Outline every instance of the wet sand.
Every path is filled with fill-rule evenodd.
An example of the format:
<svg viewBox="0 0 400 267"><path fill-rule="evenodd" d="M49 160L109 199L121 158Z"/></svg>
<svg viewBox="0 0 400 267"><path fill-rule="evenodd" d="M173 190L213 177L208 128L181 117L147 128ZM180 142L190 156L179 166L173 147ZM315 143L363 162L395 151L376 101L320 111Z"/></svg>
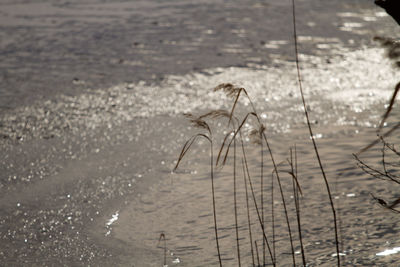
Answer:
<svg viewBox="0 0 400 267"><path fill-rule="evenodd" d="M256 1L241 1L235 5L219 1L173 2L151 1L119 2L93 1L54 3L44 1L34 4L22 2L18 3L1 3L1 55L1 140L1 242L0 259L5 265L129 266L160 266L163 251L156 246L161 230L166 233L169 252L174 253L168 264L174 266L209 266L216 263L210 212L209 186L206 167L207 157L204 147L197 147L179 175L170 173L183 142L194 131L180 115L184 112L200 113L210 109L231 107L229 101L224 95L211 93L212 88L222 82L232 82L245 86L262 114L279 160L285 160L289 146L297 143L302 154L304 190L308 192L304 201L308 220L307 249L311 266L331 265L333 249L326 201L321 201L321 183L306 132L297 89L287 4L266 4ZM369 192L391 197L397 189L370 178L355 167L350 154L374 138L374 130L396 80L396 73L380 49L374 48L371 38L375 34L390 35L395 24L373 5L360 1L349 4L344 2L328 4L299 2L299 36L304 79L315 130L320 138L322 158L327 166L342 217L343 237L347 263L365 265L372 262L390 266L399 256L377 257L376 253L396 246L397 217L372 204ZM218 183L220 210L230 210L231 182L227 171L221 173ZM230 242L230 212L222 219L226 227L224 250L227 265L234 265L234 246ZM374 153L367 157L372 162L380 161L380 154ZM282 247L286 236L281 236ZM247 107L243 101L241 111Z"/></svg>

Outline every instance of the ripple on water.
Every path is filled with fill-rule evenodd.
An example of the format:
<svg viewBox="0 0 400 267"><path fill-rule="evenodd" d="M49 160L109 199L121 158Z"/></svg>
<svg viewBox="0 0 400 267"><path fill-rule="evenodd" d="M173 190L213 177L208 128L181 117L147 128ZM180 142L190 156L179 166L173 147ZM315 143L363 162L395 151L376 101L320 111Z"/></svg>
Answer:
<svg viewBox="0 0 400 267"><path fill-rule="evenodd" d="M272 131L278 132L287 131L287 124L295 124L303 121L301 110L294 63L282 60L278 57L273 60L279 67L261 66L250 68L215 68L181 76L169 75L159 84L138 83L134 84L124 83L105 90L99 90L77 96L63 96L56 101L47 101L43 103L36 103L31 106L18 108L11 113L1 114L3 142L12 139L21 141L33 136L39 137L60 136L65 130L92 129L104 125L112 127L137 118L148 118L164 114L173 115L207 109L228 109L230 102L224 94L217 92L212 92L212 88L221 83L230 82L247 89L254 102L260 109L268 112L265 122L270 125ZM300 55L302 72L306 97L314 115L327 124L335 125L354 124L353 113L365 112L365 116L357 116L357 124L369 124L369 118L381 114L372 106L387 101L396 82L395 70L385 57L382 49L365 48L355 51L337 50L336 56L322 57ZM328 106L332 112L326 112ZM276 41L280 45L285 42ZM242 100L245 106L246 100Z"/></svg>
<svg viewBox="0 0 400 267"><path fill-rule="evenodd" d="M380 49L365 49L355 52L345 52L342 56L323 58L301 55L304 84L312 116L321 121L315 125L321 155L327 167L326 172L334 185L335 201L340 204L341 223L347 226L341 229L345 248L340 254L346 262L371 263L371 251L377 248L383 234L395 238L394 233L375 226L386 221L392 221L395 217L386 217L367 205L359 205L370 201L369 188L387 190L383 184L376 185L355 167L351 154L366 142L368 134L359 132L363 126L372 126L379 116L397 81L394 70ZM303 192L307 192L304 198L303 220L307 237L306 250L311 264L320 265L335 261L331 223L323 182L319 177L319 170L315 163L314 155L304 138L308 134L297 126L304 121L296 85L296 75L293 64L278 60L279 68L263 67L254 69L240 68L218 68L183 76L172 76L167 78L158 90L172 90L180 93L175 98L180 104L171 108L172 114L187 108L179 98L190 99L192 107L187 107L191 112L199 109L222 108L229 102L222 94L217 96L209 90L217 84L228 81L247 88L257 107L266 115L261 117L272 131L280 132L289 124L284 135L273 135L271 143L280 160L285 161L289 144L296 142L301 163L300 174ZM198 174L192 175L187 172L174 178L174 185L163 184L141 200L130 205L121 217L126 224L121 223L115 233L116 237L125 240L137 240L150 247L157 236L156 232L163 230L168 236L170 247L185 261L204 266L216 265L215 249L209 197L209 177L207 173L206 152L198 149L200 165L190 165ZM220 244L225 263L234 264L234 227L232 215L232 180L227 169L216 175L217 207L219 214ZM284 222L276 220L277 248L280 252L280 263L290 264L284 256L289 254ZM243 259L251 259L245 217L241 217L239 230L243 248ZM249 163L254 169L258 162L256 149L249 149ZM238 192L238 198L244 200L243 186ZM282 208L282 201L274 201L277 209ZM136 233L136 237L127 237L132 230ZM259 239L261 235L258 228L254 233ZM245 208L241 207L239 216L243 216Z"/></svg>

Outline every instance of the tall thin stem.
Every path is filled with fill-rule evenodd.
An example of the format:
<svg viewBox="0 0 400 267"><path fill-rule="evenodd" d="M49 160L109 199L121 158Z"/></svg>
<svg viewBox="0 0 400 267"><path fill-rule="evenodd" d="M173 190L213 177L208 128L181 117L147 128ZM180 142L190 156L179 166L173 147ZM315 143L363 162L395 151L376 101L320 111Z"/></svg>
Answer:
<svg viewBox="0 0 400 267"><path fill-rule="evenodd" d="M243 158L242 160L243 178L244 179L245 189L246 200L247 216L248 222L249 236L251 248L251 252L252 258L253 267L255 267L255 258L253 244L252 233L251 226L250 211L249 202L248 197L249 199L248 193L247 182L245 168Z"/></svg>
<svg viewBox="0 0 400 267"><path fill-rule="evenodd" d="M219 243L218 235L217 218L216 208L215 193L214 182L214 178L213 161L214 163L213 154L213 143L211 139L209 139L211 148L210 157L211 178L212 192L212 199L213 209L214 225L216 241L218 256L220 267L222 267L222 263L220 250Z"/></svg>
<svg viewBox="0 0 400 267"><path fill-rule="evenodd" d="M263 224L262 225L262 221L259 209L257 203L254 191L248 166L246 154L244 146L243 139L241 138L242 153L243 153L246 170L247 176L249 180L249 183L256 211L257 215L261 228L263 235L263 237L265 240L266 245L270 255L273 266L276 266L275 258L273 257L272 253L266 234L265 228Z"/></svg>
<svg viewBox="0 0 400 267"><path fill-rule="evenodd" d="M316 143L313 133L308 113L304 96L303 91L301 77L299 64L298 49L297 36L296 23L295 0L292 0L292 6L293 16L292 14L293 22L294 38L295 48L296 64L298 81L303 105L305 115L307 122L308 127L310 136L311 137L314 148L319 165L326 187L327 192L328 194L331 207L333 216L335 233L336 250L337 258L337 265L340 266L340 254L339 245L338 230L336 212L334 205L333 200L331 193L330 188L320 157Z"/></svg>
<svg viewBox="0 0 400 267"><path fill-rule="evenodd" d="M291 252L292 256L293 266L296 266L294 249L293 242L292 233L289 219L288 214L286 203L279 175L276 172L276 176L278 184L280 191L281 196L284 209L284 212L288 229L289 239L291 248Z"/></svg>
<svg viewBox="0 0 400 267"><path fill-rule="evenodd" d="M163 266L167 266L167 249L165 235L164 233L161 233L159 238L158 245L161 241L162 239L164 242L164 249L163 247L164 251L163 264Z"/></svg>
<svg viewBox="0 0 400 267"><path fill-rule="evenodd" d="M263 130L262 135L267 146L276 176L283 204L286 221L288 229L289 238L291 247L291 251L293 263L294 267L295 265L295 258L293 242L292 233L290 225L286 204L279 174L272 150L269 144L268 139L264 131Z"/></svg>
<svg viewBox="0 0 400 267"><path fill-rule="evenodd" d="M257 258L258 266L261 266L260 263L259 253L258 248L257 241L255 241L256 252Z"/></svg>
<svg viewBox="0 0 400 267"><path fill-rule="evenodd" d="M234 207L235 223L236 237L237 249L238 265L239 267L241 266L240 251L239 238L238 223L237 204L237 198L236 179L236 138L235 138L233 143L234 145L234 154L233 169L234 187Z"/></svg>
<svg viewBox="0 0 400 267"><path fill-rule="evenodd" d="M297 172L297 156L296 145L295 148L295 166L294 168L293 161L293 152L291 148L290 151L290 163L292 175L296 176L294 180L293 178L292 180L293 192L295 202L295 206L297 222L299 238L300 243L301 247L301 252L303 265L304 267L306 266L306 262L304 249L302 236L301 221L300 215L299 190L295 181L296 178L297 179L298 179Z"/></svg>
<svg viewBox="0 0 400 267"><path fill-rule="evenodd" d="M272 173L271 186L271 210L272 228L272 240L273 254L275 259L276 259L275 236L275 223L274 206L274 172Z"/></svg>
<svg viewBox="0 0 400 267"><path fill-rule="evenodd" d="M263 158L264 160L263 149L263 144L261 141L261 146L260 144L261 150L260 154L261 160L260 166L261 170L260 184L261 204L261 210L262 224L265 225L264 208L264 197L263 199L264 190L263 185L264 175L263 164L264 166ZM263 262L263 266L265 266L266 260L265 255L266 257L266 251L265 242L263 239L262 248Z"/></svg>

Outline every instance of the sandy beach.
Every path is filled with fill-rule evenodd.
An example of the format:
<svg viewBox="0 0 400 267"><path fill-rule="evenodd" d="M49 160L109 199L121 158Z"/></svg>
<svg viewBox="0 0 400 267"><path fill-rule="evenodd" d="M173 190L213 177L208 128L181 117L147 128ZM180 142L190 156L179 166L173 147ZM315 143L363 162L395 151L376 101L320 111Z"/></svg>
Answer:
<svg viewBox="0 0 400 267"><path fill-rule="evenodd" d="M303 204L307 258L310 266L333 266L335 262L329 206L305 124L297 83L290 3L270 3L246 0L234 2L216 1L107 1L103 0L51 1L0 1L0 161L0 263L5 266L161 266L164 250L157 245L161 233L166 233L168 252L168 266L218 266L212 220L207 148L204 142L196 145L177 173L171 173L184 142L196 131L181 114L189 112L198 114L215 109L231 109L231 98L211 89L221 83L230 82L247 89L265 125L278 161L285 161L290 147L296 145L299 152L299 175L304 193ZM298 1L297 12L300 61L311 118L340 217L343 263L352 266L393 266L400 258L396 252L381 257L380 252L398 247L399 215L384 210L372 200L371 193L384 197L396 196L399 188L368 176L358 168L352 154L376 138L376 128L398 78L398 72L377 43L372 41L373 36L395 37L398 25L371 1L343 1L334 2ZM221 220L223 261L226 266L236 266L234 232L232 224L232 182L229 168L220 170L216 178L217 206ZM278 266L291 266L282 217L277 219L277 236ZM376 147L362 157L373 165L381 161L380 147ZM246 140L253 170L257 167L259 149ZM243 261L250 267L249 243L243 238ZM213 125L217 137L224 135L224 121L216 121ZM249 110L249 102L239 101L238 112ZM392 126L398 114L396 110L387 127ZM243 188L237 193L243 202ZM390 141L397 144L399 140L395 135ZM271 166L267 161L266 168L270 174Z"/></svg>

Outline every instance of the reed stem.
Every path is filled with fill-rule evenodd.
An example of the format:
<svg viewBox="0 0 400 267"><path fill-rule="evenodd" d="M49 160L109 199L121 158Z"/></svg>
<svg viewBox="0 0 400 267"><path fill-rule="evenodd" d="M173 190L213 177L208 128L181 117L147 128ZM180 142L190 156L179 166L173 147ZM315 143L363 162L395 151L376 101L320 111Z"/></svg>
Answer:
<svg viewBox="0 0 400 267"><path fill-rule="evenodd" d="M211 175L212 195L213 212L214 222L215 235L216 239L216 243L218 255L219 263L220 267L222 267L222 262L219 244L218 235L217 219L216 206L215 196L214 179L214 172L213 167L214 163L213 156L213 144L211 139L209 139L210 141L211 150L210 155L210 161Z"/></svg>
<svg viewBox="0 0 400 267"><path fill-rule="evenodd" d="M243 179L244 179L245 190L246 202L247 215L248 223L249 235L251 250L252 259L253 267L255 267L255 257L254 252L252 235L251 224L250 211L248 197L249 199L248 193L247 182L245 168L244 163L242 158Z"/></svg>
<svg viewBox="0 0 400 267"><path fill-rule="evenodd" d="M247 176L248 178L251 191L258 219L262 230L263 236L269 252L273 266L276 266L275 258L273 257L271 249L269 244L264 225L263 226L262 221L259 209L257 203L255 194L251 179L251 178L248 166L246 154L243 141L241 137L241 142L242 150L244 158L245 165L246 169Z"/></svg>
<svg viewBox="0 0 400 267"><path fill-rule="evenodd" d="M298 179L297 166L297 154L296 145L295 147L295 158L294 156L295 163L295 167L293 164L293 152L291 148L290 151L290 163L292 175L294 175L295 179L292 179L293 193L295 202L295 206L297 222L299 238L299 240L301 247L302 262L304 267L306 266L306 263L305 254L302 236L301 221L300 214L300 206L299 191L295 178L298 182L297 177Z"/></svg>
<svg viewBox="0 0 400 267"><path fill-rule="evenodd" d="M238 223L237 204L237 197L236 178L236 138L235 138L233 143L234 145L234 155L233 168L234 188L234 207L235 223L236 237L237 249L238 265L239 267L241 266L240 249L239 238Z"/></svg>
<svg viewBox="0 0 400 267"><path fill-rule="evenodd" d="M314 148L319 165L326 187L327 192L328 194L334 222L335 238L336 246L337 262L337 266L340 266L340 254L339 245L338 230L336 213L330 188L320 157L312 129L303 92L300 69L299 65L298 48L297 38L296 21L295 0L292 0L292 9L293 15L292 13L293 25L294 37L295 51L295 55L297 74L298 82L305 115L309 132Z"/></svg>

